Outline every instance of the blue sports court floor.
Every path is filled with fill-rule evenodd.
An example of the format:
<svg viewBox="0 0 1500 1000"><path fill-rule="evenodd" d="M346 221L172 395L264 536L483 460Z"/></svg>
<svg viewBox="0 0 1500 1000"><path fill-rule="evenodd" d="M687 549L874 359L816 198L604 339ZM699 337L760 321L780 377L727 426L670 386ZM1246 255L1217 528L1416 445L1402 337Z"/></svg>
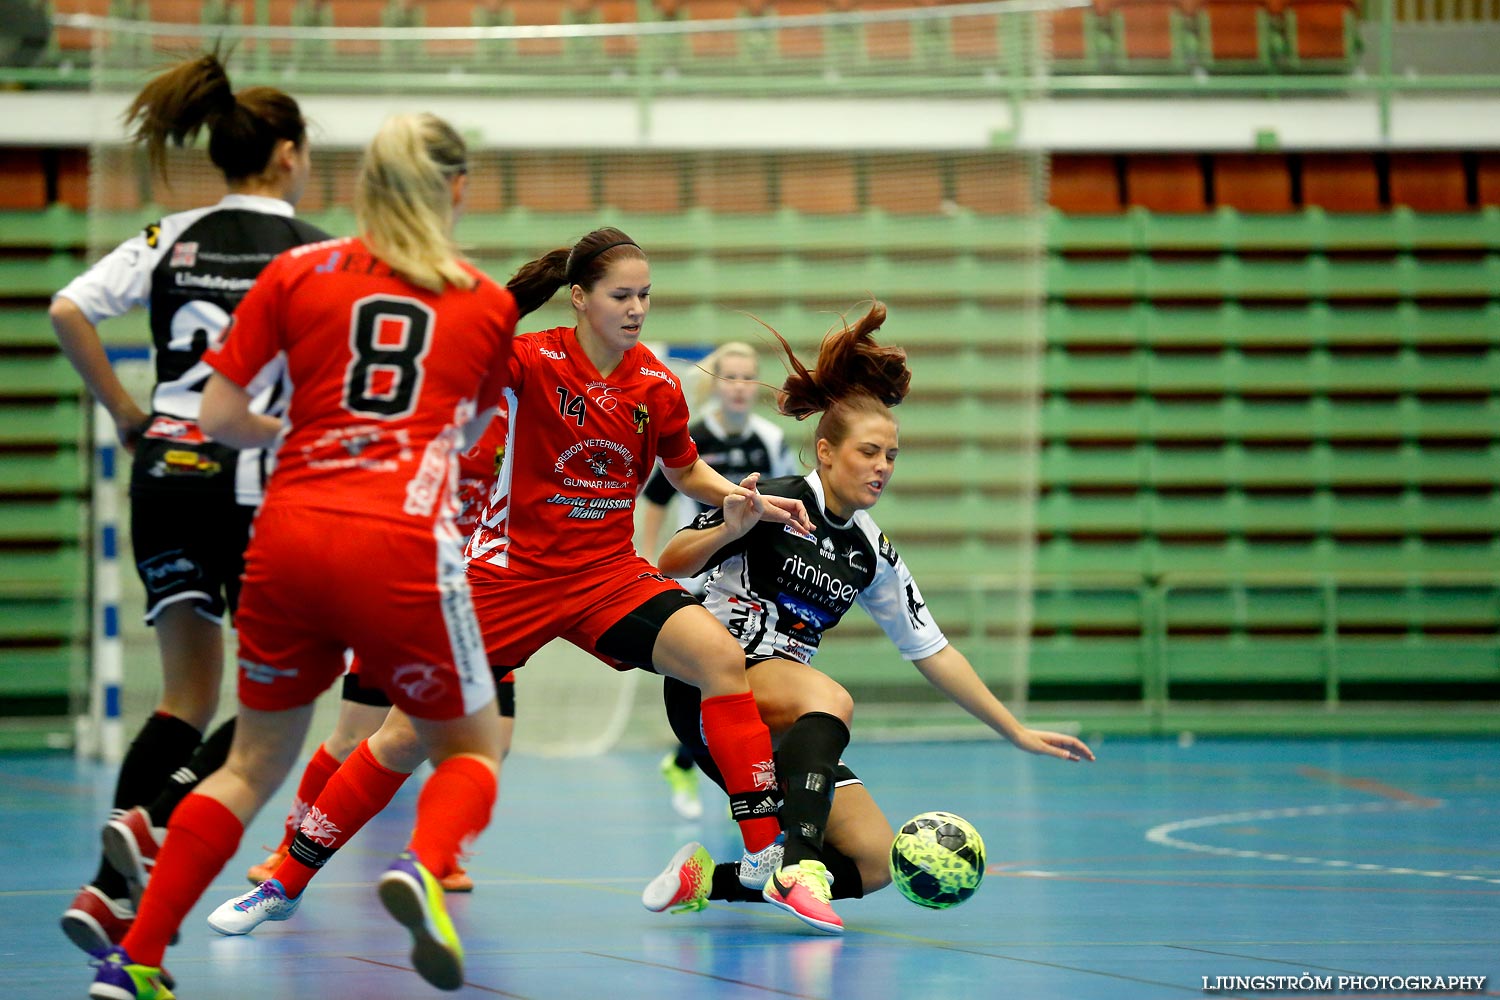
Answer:
<svg viewBox="0 0 1500 1000"><path fill-rule="evenodd" d="M1092 767L1029 758L995 742L855 746L847 757L895 821L934 807L959 812L980 827L989 848L989 875L972 901L945 913L920 910L891 889L839 907L849 929L841 939L817 936L767 906L715 904L702 913L677 916L644 912L637 894L682 841L702 838L721 858L733 852L738 838L716 802L701 827L671 817L652 753L626 752L590 762L512 757L495 821L469 864L479 886L471 897L450 897L469 955L465 996L528 998L991 998L1116 1000L1200 995L1221 976L1413 976L1487 976L1479 995L1500 996L1500 741L1198 741L1195 745L1107 739ZM218 938L202 922L211 907L246 888L240 874L276 836L281 804L256 821L238 855L191 917L168 960L186 1000L292 998L371 1000L439 995L408 971L406 938L377 905L370 882L404 840L415 796L409 789L319 876L297 916L241 939ZM103 769L61 757L0 757L0 956L6 995L31 999L83 997L92 972L56 927L57 917L92 866L110 779ZM1293 993L1233 988L1217 996L1341 996L1337 988ZM1419 995L1399 984L1346 994L1369 998ZM1424 996L1476 995L1445 989Z"/></svg>

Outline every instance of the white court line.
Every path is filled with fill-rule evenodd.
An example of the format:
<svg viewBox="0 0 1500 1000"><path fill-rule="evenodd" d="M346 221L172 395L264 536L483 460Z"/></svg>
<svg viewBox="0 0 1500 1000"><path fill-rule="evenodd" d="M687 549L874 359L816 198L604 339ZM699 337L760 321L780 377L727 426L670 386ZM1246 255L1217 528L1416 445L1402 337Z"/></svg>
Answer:
<svg viewBox="0 0 1500 1000"><path fill-rule="evenodd" d="M1246 811L1199 817L1161 824L1147 831L1144 838L1149 842L1176 849L1214 855L1295 863L1382 873L1483 882L1500 886L1500 879L1442 871L1429 871L1336 859L1328 859L1209 845L1175 836L1178 832L1236 823L1305 817L1405 811L1434 808L1444 805L1439 799L1314 806Z"/></svg>

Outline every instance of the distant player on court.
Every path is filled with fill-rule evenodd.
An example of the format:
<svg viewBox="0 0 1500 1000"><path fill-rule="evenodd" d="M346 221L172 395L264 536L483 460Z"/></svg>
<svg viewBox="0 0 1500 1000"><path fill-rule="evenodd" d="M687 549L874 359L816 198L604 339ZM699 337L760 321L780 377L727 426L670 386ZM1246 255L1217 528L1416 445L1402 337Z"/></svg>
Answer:
<svg viewBox="0 0 1500 1000"><path fill-rule="evenodd" d="M462 983L463 952L432 871L447 872L464 842L486 828L495 796L500 736L495 691L463 569L462 540L455 529L457 461L468 428L499 402L518 309L510 295L460 258L451 231L467 185L467 150L454 128L430 115L400 115L387 120L366 151L354 197L360 237L319 243L278 257L238 308L223 347L207 356L214 372L205 390L202 424L211 437L240 447L269 445L287 431L247 557L239 624L239 721L228 761L178 807L130 933L103 957L90 997L103 1000L162 997L161 960L174 931L239 844L244 828L284 779L300 752L317 696L344 674L344 650L352 648L363 663L363 675L409 714L436 768L423 790L410 846L379 879L379 898L413 937L413 964L430 984L454 990ZM293 388L287 423L251 411L246 385L265 362L283 351Z"/></svg>

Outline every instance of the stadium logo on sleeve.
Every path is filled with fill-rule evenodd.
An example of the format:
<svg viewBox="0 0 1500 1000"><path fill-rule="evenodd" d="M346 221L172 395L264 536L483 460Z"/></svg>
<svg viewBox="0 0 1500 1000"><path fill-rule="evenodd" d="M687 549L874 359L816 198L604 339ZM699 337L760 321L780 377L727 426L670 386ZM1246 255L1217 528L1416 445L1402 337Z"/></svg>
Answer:
<svg viewBox="0 0 1500 1000"><path fill-rule="evenodd" d="M879 555L893 567L896 567L900 557L886 534L882 533L880 538L879 549Z"/></svg>

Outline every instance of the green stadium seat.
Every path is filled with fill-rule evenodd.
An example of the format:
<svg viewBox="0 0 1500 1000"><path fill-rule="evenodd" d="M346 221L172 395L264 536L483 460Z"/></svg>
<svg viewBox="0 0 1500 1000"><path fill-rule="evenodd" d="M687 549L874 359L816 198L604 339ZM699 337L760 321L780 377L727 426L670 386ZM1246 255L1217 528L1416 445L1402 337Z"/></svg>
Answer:
<svg viewBox="0 0 1500 1000"><path fill-rule="evenodd" d="M67 253L55 253L45 257L17 257L0 260L0 297L13 299L49 298L85 269L81 260Z"/></svg>
<svg viewBox="0 0 1500 1000"><path fill-rule="evenodd" d="M64 497L24 501L12 499L6 501L6 516L0 523L0 543L75 542L82 537L87 527L86 509L77 497ZM8 553L0 548L0 568L7 568Z"/></svg>
<svg viewBox="0 0 1500 1000"><path fill-rule="evenodd" d="M74 691L74 676L82 677L84 656L81 648L73 643L65 645L0 647L0 704L11 698L32 698L66 695Z"/></svg>
<svg viewBox="0 0 1500 1000"><path fill-rule="evenodd" d="M86 620L85 604L79 600L68 598L46 598L30 599L22 597L0 596L0 642L33 642L51 640L69 640L82 635Z"/></svg>
<svg viewBox="0 0 1500 1000"><path fill-rule="evenodd" d="M86 558L76 545L0 548L0 594L6 597L47 598L80 598L85 596L88 576ZM0 600L0 607L5 604L6 600Z"/></svg>
<svg viewBox="0 0 1500 1000"><path fill-rule="evenodd" d="M52 397L77 394L80 387L78 376L65 356L59 352L47 354L27 354L9 353L0 358L0 397Z"/></svg>
<svg viewBox="0 0 1500 1000"><path fill-rule="evenodd" d="M18 446L31 447L51 446L60 442L77 446L81 443L85 427L81 405L76 398L61 398L56 400L29 401L7 400L0 403L0 447L11 448ZM0 462L6 461L8 456L0 451Z"/></svg>
<svg viewBox="0 0 1500 1000"><path fill-rule="evenodd" d="M87 483L86 456L75 447L60 447L49 451L25 451L0 453L0 496L43 494L76 494L84 489Z"/></svg>

